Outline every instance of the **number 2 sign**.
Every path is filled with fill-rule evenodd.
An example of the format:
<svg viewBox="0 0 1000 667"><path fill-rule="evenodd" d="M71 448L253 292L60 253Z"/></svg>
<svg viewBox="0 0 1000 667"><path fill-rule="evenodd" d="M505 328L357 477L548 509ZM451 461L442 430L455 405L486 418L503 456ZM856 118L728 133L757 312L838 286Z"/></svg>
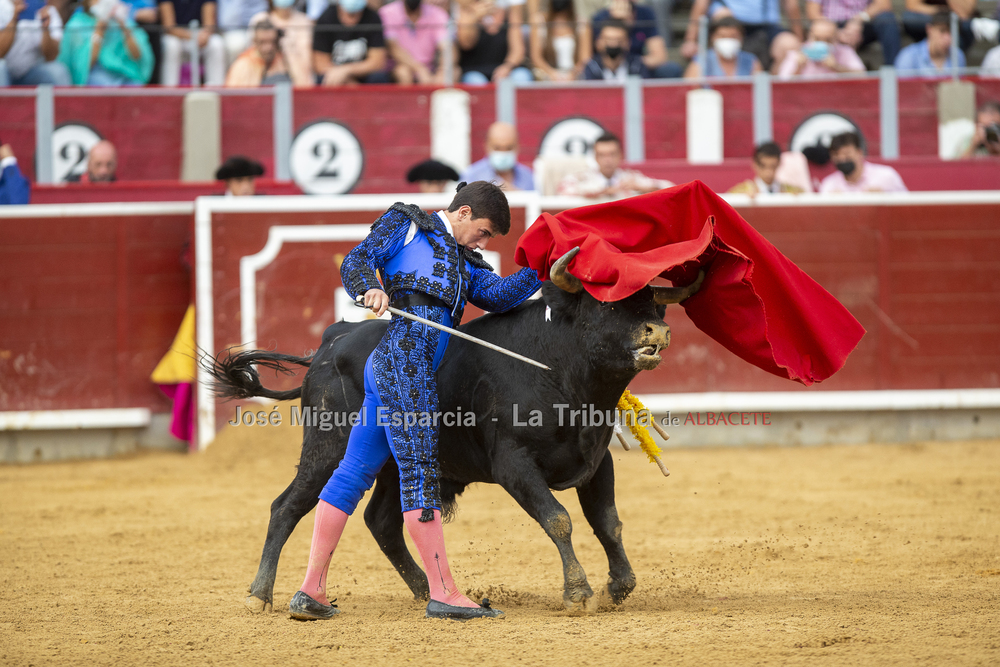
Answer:
<svg viewBox="0 0 1000 667"><path fill-rule="evenodd" d="M354 134L343 125L329 120L320 120L307 125L298 132L292 143L290 155L290 169L293 180L306 194L346 194L357 184L363 170L364 158L360 143Z"/></svg>
<svg viewBox="0 0 1000 667"><path fill-rule="evenodd" d="M52 132L53 170L53 182L58 183L65 183L70 176L82 175L86 170L89 152L102 138L95 130L87 125L77 122L63 123Z"/></svg>

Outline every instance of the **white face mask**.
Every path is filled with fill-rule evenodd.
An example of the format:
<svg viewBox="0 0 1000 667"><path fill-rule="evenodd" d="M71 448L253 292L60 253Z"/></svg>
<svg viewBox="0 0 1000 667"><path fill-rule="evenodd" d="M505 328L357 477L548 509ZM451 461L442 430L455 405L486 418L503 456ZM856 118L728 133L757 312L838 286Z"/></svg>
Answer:
<svg viewBox="0 0 1000 667"><path fill-rule="evenodd" d="M113 12L119 0L99 0L90 7L89 12L96 19L100 22L108 20Z"/></svg>
<svg viewBox="0 0 1000 667"><path fill-rule="evenodd" d="M725 60L731 60L737 56L741 49L742 45L740 39L730 38L718 38L713 43L713 47L719 57Z"/></svg>

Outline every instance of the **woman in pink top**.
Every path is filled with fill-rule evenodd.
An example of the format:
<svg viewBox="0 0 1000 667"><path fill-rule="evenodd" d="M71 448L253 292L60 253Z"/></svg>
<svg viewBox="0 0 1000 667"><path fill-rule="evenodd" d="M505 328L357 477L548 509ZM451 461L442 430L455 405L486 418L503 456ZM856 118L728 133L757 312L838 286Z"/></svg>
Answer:
<svg viewBox="0 0 1000 667"><path fill-rule="evenodd" d="M270 0L270 12L259 12L250 19L249 30L252 36L256 23L266 20L284 33L280 41L280 49L288 70L289 75L295 87L311 87L315 85L315 76L312 70L312 53L313 21L305 14L293 8L294 0Z"/></svg>
<svg viewBox="0 0 1000 667"><path fill-rule="evenodd" d="M786 79L796 76L813 76L844 72L865 72L865 66L855 51L850 47L836 42L837 27L833 22L826 19L815 19L812 24L809 33L809 40L798 50L789 51L779 69L779 78Z"/></svg>

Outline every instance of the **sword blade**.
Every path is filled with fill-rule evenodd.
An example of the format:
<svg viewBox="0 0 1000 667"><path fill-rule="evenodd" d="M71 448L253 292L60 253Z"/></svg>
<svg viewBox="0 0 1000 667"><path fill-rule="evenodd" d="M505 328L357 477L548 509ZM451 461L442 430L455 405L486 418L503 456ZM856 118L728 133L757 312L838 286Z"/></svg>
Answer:
<svg viewBox="0 0 1000 667"><path fill-rule="evenodd" d="M534 360L499 346L480 339L460 331L403 311L390 306L386 309L391 313L434 328L511 357L543 369L551 371L550 367ZM354 301L355 305L364 308L364 303L360 301Z"/></svg>

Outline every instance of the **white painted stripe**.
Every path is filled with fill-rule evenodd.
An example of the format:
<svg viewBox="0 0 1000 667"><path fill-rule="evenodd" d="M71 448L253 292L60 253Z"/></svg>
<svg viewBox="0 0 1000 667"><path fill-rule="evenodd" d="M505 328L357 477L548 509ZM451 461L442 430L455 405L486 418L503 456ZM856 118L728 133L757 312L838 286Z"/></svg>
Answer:
<svg viewBox="0 0 1000 667"><path fill-rule="evenodd" d="M214 357L214 308L213 299L211 207L212 201L219 198L200 198L196 199L195 224L196 314L196 340L199 353ZM215 399L211 390L211 376L200 362L197 366L197 438L199 451L203 449L215 438Z"/></svg>
<svg viewBox="0 0 1000 667"><path fill-rule="evenodd" d="M49 218L70 217L74 218L120 216L177 215L192 214L196 208L194 202L124 202L120 203L86 203L64 204L37 204L0 207L0 218Z"/></svg>
<svg viewBox="0 0 1000 667"><path fill-rule="evenodd" d="M148 426L151 420L151 411L145 408L119 408L113 409L48 410L0 412L0 430L52 430L106 428L138 428Z"/></svg>
<svg viewBox="0 0 1000 667"><path fill-rule="evenodd" d="M751 412L801 412L931 410L964 409L1000 409L1000 389L954 389L950 390L893 390L847 391L761 392L718 392L636 395L653 413L720 412L740 411Z"/></svg>

